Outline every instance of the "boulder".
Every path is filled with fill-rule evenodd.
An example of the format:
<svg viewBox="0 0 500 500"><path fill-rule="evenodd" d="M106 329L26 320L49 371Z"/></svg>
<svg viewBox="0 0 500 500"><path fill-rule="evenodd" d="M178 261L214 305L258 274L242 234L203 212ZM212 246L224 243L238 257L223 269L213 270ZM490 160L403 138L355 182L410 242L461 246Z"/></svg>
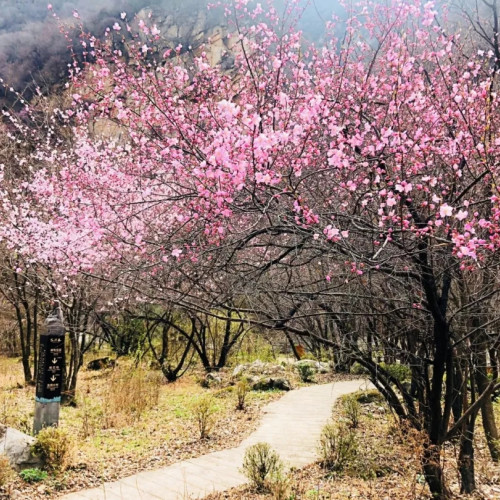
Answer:
<svg viewBox="0 0 500 500"><path fill-rule="evenodd" d="M87 369L95 371L100 370L107 368L111 368L116 366L116 361L111 359L108 357L104 357L102 358L94 359L87 364Z"/></svg>
<svg viewBox="0 0 500 500"><path fill-rule="evenodd" d="M292 389L290 382L286 378L280 377L276 378L268 377L264 377L259 379L252 384L252 390L259 391L264 391L276 389L279 390L288 391Z"/></svg>
<svg viewBox="0 0 500 500"><path fill-rule="evenodd" d="M283 366L276 364L271 363L267 363L257 360L250 364L242 364L235 367L232 374L233 378L239 378L243 376L247 378L254 376L258 376L260 377L265 375L268 376L279 375L283 374L285 370Z"/></svg>
<svg viewBox="0 0 500 500"><path fill-rule="evenodd" d="M223 382L220 376L214 373L209 372L205 377L203 386L206 387L211 387L215 385L219 385Z"/></svg>
<svg viewBox="0 0 500 500"><path fill-rule="evenodd" d="M3 453L9 460L11 466L16 470L39 467L42 465L42 460L38 457L32 454L31 448L36 439L13 428L0 425L0 453Z"/></svg>
<svg viewBox="0 0 500 500"><path fill-rule="evenodd" d="M331 371L331 366L327 363L309 359L305 359L294 362L294 366L298 369L304 366L308 366L316 372L319 373L327 373Z"/></svg>
<svg viewBox="0 0 500 500"><path fill-rule="evenodd" d="M235 367L232 373L232 377L237 378L241 376L247 368L249 366L245 364L240 364Z"/></svg>

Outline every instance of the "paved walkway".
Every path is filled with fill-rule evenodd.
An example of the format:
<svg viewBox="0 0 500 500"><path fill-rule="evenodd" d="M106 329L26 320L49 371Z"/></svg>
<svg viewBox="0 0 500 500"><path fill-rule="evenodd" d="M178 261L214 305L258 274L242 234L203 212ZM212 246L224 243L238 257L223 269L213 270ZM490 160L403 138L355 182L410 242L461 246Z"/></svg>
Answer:
<svg viewBox="0 0 500 500"><path fill-rule="evenodd" d="M267 442L276 450L287 466L302 467L315 461L317 444L322 428L330 417L333 404L338 397L365 387L367 383L362 380L337 382L330 384L312 386L291 391L278 400L267 405L259 428L236 448L215 452L196 458L184 461L153 471L145 471L117 481L105 484L99 488L81 491L64 496L62 500L185 500L203 497L214 491L222 491L246 483L246 478L239 471L247 447L258 442Z"/></svg>

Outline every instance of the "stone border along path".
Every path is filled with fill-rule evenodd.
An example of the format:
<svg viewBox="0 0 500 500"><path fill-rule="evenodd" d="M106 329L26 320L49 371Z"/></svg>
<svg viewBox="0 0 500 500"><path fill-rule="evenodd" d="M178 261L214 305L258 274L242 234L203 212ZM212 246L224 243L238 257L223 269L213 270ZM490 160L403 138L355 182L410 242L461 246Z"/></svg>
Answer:
<svg viewBox="0 0 500 500"><path fill-rule="evenodd" d="M335 400L341 396L369 386L364 380L352 380L312 386L290 391L281 398L266 406L259 428L246 439L236 448L219 451L184 461L156 470L143 472L112 482L104 484L100 487L68 494L61 499L67 500L184 500L203 497L213 492L223 491L246 483L247 480L240 470L246 448L258 442L268 442L288 467L300 468L315 461L318 440L322 429L330 417Z"/></svg>

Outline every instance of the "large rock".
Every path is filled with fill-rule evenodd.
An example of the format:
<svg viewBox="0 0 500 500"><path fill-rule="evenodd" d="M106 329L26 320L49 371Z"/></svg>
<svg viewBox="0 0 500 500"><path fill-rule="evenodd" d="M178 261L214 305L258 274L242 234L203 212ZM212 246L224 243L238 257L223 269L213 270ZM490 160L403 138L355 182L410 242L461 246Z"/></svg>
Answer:
<svg viewBox="0 0 500 500"><path fill-rule="evenodd" d="M252 383L252 390L260 391L264 391L276 389L279 390L288 391L292 389L290 382L286 378L280 377L275 378L269 377L264 377Z"/></svg>
<svg viewBox="0 0 500 500"><path fill-rule="evenodd" d="M304 366L309 366L313 370L318 373L327 373L331 371L331 366L327 363L308 359L298 361L293 365L298 369Z"/></svg>
<svg viewBox="0 0 500 500"><path fill-rule="evenodd" d="M219 64L226 70L231 70L234 65L234 57L232 53L238 41L237 37L227 37L228 28L223 13L220 9L212 9L200 8L199 0L169 0L164 7L156 6L153 10L148 7L142 9L131 23L143 41L147 44L148 38L139 28L140 21L144 21L148 25L155 24L161 33L160 39L156 41L158 55L162 55L168 49L181 48L180 55L188 68L193 65L194 57L199 57L203 52L209 65L213 67ZM153 21L149 18L152 13Z"/></svg>
<svg viewBox="0 0 500 500"><path fill-rule="evenodd" d="M239 365L235 367L232 374L233 378L238 378L243 377L250 378L256 376L260 377L265 375L268 376L279 375L283 374L285 370L283 366L271 363L267 363L257 360L250 364L245 364Z"/></svg>
<svg viewBox="0 0 500 500"><path fill-rule="evenodd" d="M203 380L202 386L205 387L210 387L217 386L221 385L222 381L222 378L218 375L211 372L207 373L207 374Z"/></svg>
<svg viewBox="0 0 500 500"><path fill-rule="evenodd" d="M0 452L7 456L12 467L17 470L29 468L39 467L43 464L40 458L32 454L31 448L36 439L13 428L0 425Z"/></svg>
<svg viewBox="0 0 500 500"><path fill-rule="evenodd" d="M104 357L102 358L94 359L87 364L87 369L90 370L96 371L97 370L101 370L107 368L112 368L116 366L116 361L112 359L109 357Z"/></svg>

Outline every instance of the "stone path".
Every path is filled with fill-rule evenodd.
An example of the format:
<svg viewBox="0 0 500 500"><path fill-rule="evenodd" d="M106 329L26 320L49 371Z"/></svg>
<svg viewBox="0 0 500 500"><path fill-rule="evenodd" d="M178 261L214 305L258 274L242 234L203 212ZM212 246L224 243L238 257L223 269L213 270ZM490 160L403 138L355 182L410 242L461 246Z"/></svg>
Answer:
<svg viewBox="0 0 500 500"><path fill-rule="evenodd" d="M102 485L101 487L69 494L63 497L63 500L183 500L203 497L214 491L222 491L243 484L248 481L239 471L247 447L258 442L267 442L276 450L287 466L301 467L311 463L316 459L316 447L322 428L330 417L333 403L340 396L366 387L366 382L362 380L355 380L312 386L291 391L278 400L267 405L259 428L236 448L215 452L196 458L184 461L153 471L145 471L120 480Z"/></svg>

